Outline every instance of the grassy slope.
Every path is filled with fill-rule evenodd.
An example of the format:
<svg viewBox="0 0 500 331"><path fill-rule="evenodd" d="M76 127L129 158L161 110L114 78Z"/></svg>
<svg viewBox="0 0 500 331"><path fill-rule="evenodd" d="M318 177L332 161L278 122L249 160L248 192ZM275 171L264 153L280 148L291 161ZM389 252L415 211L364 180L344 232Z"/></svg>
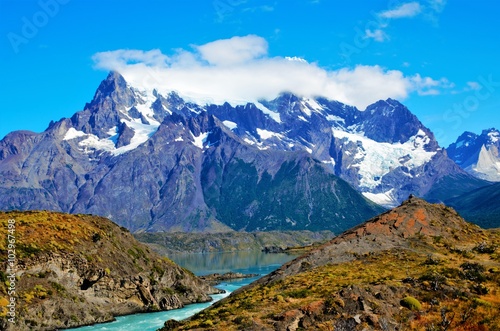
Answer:
<svg viewBox="0 0 500 331"><path fill-rule="evenodd" d="M317 266L309 264L310 259L303 258L291 263L300 265L300 271L287 277L279 277L280 273L286 273L286 267L276 273L275 280L261 282L228 298L195 316L189 321L174 329L181 330L205 329L212 330L279 330L292 326L301 330L393 330L397 327L407 330L500 330L500 251L500 231L484 230L474 225L466 223L446 207L438 206L426 211L421 207L404 211L412 214L408 217L397 212L389 212L365 226L354 229L336 242L336 250L346 249L345 254L353 257L348 262L328 263ZM398 243L397 247L368 250L357 254L356 249L343 246L343 242L356 243L383 241L386 234L397 234L392 240ZM409 231L392 231L406 221ZM419 232L418 227L426 224L430 225Z"/></svg>
<svg viewBox="0 0 500 331"><path fill-rule="evenodd" d="M163 308L142 301L134 282L141 277L141 284L151 290L152 296L170 299L175 296L184 304L200 301L209 301L208 292L211 288L188 271L176 265L170 260L155 253L148 247L138 242L129 231L104 218L90 215L74 215L43 211L0 213L0 253L1 259L0 282L0 320L6 316L5 304L8 300L6 272L8 219L15 219L15 227L17 275L16 293L19 323L39 329L78 325L112 320L113 315L155 310ZM82 291L77 279L89 278L92 289ZM93 280L100 289L98 295L93 295ZM57 317L50 312L54 305L60 307ZM120 289L120 282L126 282L127 289ZM116 294L121 291L124 297L117 299Z"/></svg>

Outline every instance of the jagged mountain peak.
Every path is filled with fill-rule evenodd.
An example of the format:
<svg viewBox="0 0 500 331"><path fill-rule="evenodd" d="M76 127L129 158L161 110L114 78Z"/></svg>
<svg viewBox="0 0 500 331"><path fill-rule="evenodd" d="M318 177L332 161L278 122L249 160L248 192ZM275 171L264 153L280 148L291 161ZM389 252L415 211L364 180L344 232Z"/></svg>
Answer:
<svg viewBox="0 0 500 331"><path fill-rule="evenodd" d="M466 131L460 135L457 139L457 143L462 141L466 141L471 139L475 139L479 136L478 135L472 132Z"/></svg>
<svg viewBox="0 0 500 331"><path fill-rule="evenodd" d="M459 166L471 174L479 178L491 181L500 181L500 133L496 128L484 129L480 135L470 132L465 132L458 137L456 141L448 146L447 151L450 158L456 162Z"/></svg>
<svg viewBox="0 0 500 331"><path fill-rule="evenodd" d="M438 144L433 135L408 108L396 100L390 99L377 101L373 104L368 106L365 111L361 112L358 120L360 123L357 130L364 132L366 136L378 142L403 143L407 142L410 138L416 135L421 131L429 138L427 150L434 150L438 148Z"/></svg>
<svg viewBox="0 0 500 331"><path fill-rule="evenodd" d="M379 100L366 107L365 111L369 111L373 113L377 112L386 115L386 116L393 113L398 110L409 111L408 108L401 103L397 100L389 98L385 100Z"/></svg>
<svg viewBox="0 0 500 331"><path fill-rule="evenodd" d="M484 136L485 134L488 138L488 143L494 143L500 140L500 131L494 128L490 128L490 129L483 130L481 135Z"/></svg>
<svg viewBox="0 0 500 331"><path fill-rule="evenodd" d="M135 96L122 75L115 71L111 71L106 78L100 84L96 91L93 99L91 103L87 105L88 108L92 108L95 112L98 108L92 105L102 102L107 98L112 98L114 102L122 104L127 107L130 107L136 101Z"/></svg>

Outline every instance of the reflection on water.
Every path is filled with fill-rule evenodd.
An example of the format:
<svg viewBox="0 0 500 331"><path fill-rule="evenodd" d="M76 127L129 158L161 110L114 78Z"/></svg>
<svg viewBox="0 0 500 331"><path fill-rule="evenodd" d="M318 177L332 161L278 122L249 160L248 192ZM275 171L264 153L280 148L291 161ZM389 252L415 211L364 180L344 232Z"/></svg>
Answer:
<svg viewBox="0 0 500 331"><path fill-rule="evenodd" d="M294 256L286 254L265 254L259 251L241 251L239 252L215 253L191 254L182 254L170 255L169 258L198 275L213 273L238 272L264 275L273 271L285 263L294 258ZM163 312L137 314L119 317L113 322L78 328L71 330L86 331L154 331L163 326L164 322L169 319L183 320L191 316L226 296L240 287L245 286L261 277L255 277L255 278L232 280L224 282L216 287L227 290L225 294L211 296L215 300L210 303L195 304L189 305L184 308Z"/></svg>
<svg viewBox="0 0 500 331"><path fill-rule="evenodd" d="M249 269L256 270L251 273L263 274L258 270L268 266L274 266L278 267L294 258L294 255L284 254L267 254L260 251L237 251L235 252L201 253L197 254L173 254L167 256L174 262L198 275L203 275L211 273L216 273L237 272L248 273Z"/></svg>

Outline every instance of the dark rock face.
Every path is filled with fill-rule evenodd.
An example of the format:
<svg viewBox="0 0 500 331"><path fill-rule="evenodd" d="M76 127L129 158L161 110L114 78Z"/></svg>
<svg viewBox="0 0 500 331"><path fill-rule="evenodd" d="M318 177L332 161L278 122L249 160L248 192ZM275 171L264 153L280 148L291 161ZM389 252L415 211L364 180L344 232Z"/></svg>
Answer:
<svg viewBox="0 0 500 331"><path fill-rule="evenodd" d="M468 175L453 163L438 146L433 136L408 109L395 100L378 101L364 111L323 98L305 99L286 93L273 100L233 106L228 103L221 105L199 105L186 101L173 91L163 95L156 90L150 92L130 86L118 73L112 72L101 84L92 101L72 117L52 124L42 133L17 132L9 134L0 143L0 208L5 210L16 209L44 209L103 215L134 231L207 231L292 229L320 230L327 229L337 232L348 228L380 212L380 208L364 198L358 192L381 204L390 205L400 202L410 193L424 196L442 177L457 174Z"/></svg>
<svg viewBox="0 0 500 331"><path fill-rule="evenodd" d="M464 217L469 221L479 225L484 228L496 228L500 227L500 204L498 203L500 200L500 183L495 183L463 194L445 201L447 204L453 207Z"/></svg>

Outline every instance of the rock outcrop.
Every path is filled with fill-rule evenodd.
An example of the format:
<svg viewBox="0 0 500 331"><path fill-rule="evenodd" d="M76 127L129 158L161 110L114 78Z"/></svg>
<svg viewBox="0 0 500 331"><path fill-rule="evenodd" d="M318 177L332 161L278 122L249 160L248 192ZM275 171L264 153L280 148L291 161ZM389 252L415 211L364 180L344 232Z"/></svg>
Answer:
<svg viewBox="0 0 500 331"><path fill-rule="evenodd" d="M104 218L87 215L73 215L41 211L0 213L0 222L3 229L7 229L8 220L14 220L16 243L16 261L15 274L17 281L15 288L16 296L16 324L9 323L4 306L2 304L1 318L2 330L52 330L56 328L65 328L110 321L116 316L141 312L176 309L190 303L211 301L209 294L221 292L181 267L151 251L148 247L135 240L129 231ZM6 232L0 231L0 246L2 258L2 278L8 277L5 273L7 260ZM6 284L4 279L0 286L0 300L4 301L9 298L6 288Z"/></svg>

